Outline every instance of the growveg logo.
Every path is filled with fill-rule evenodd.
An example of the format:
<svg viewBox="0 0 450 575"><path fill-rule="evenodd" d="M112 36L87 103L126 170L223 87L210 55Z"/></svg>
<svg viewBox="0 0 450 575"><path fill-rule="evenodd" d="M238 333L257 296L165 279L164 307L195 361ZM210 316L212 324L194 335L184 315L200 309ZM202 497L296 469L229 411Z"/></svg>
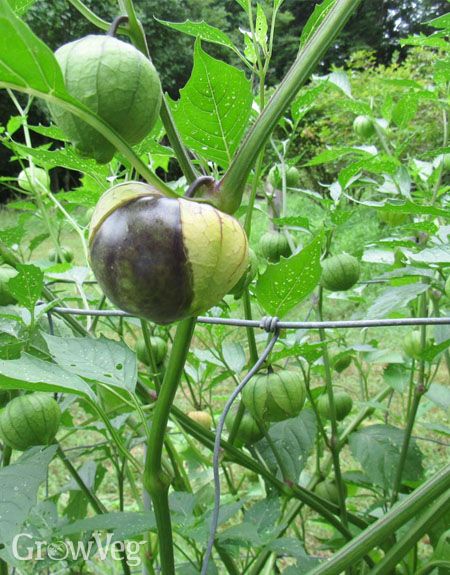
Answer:
<svg viewBox="0 0 450 575"><path fill-rule="evenodd" d="M81 559L87 560L96 558L103 561L109 558L119 562L125 553L129 567L135 567L141 565L140 547L146 543L142 541L112 541L113 537L112 533L107 534L104 541L99 533L95 533L89 541L67 541L61 540L49 542L45 540L35 540L33 536L27 533L20 533L15 536L12 543L12 553L15 559L22 561L67 561L75 561Z"/></svg>

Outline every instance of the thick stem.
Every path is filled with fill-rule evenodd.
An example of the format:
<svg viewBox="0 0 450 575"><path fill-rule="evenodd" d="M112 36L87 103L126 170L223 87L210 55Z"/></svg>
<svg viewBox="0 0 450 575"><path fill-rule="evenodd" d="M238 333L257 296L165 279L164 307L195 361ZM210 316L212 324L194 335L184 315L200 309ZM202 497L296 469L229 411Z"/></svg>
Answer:
<svg viewBox="0 0 450 575"><path fill-rule="evenodd" d="M436 522L446 514L450 509L450 492L442 494L435 503L417 519L414 522L403 537L396 542L389 550L384 557L368 575L382 575L393 572L395 567L408 552Z"/></svg>
<svg viewBox="0 0 450 575"><path fill-rule="evenodd" d="M359 4L361 0L338 0L331 9L308 42L303 47L293 65L274 93L266 107L262 112L246 137L225 176L219 183L216 191L218 206L227 213L234 213L240 205L245 184L258 155L286 109L295 98L298 91L313 71L320 59L335 39Z"/></svg>
<svg viewBox="0 0 450 575"><path fill-rule="evenodd" d="M184 320L178 325L169 361L158 398L155 407L147 450L143 483L152 500L158 529L160 552L160 558L163 575L175 575L173 548L173 541L168 498L170 480L162 468L162 453L166 429L170 411L183 370L197 318L193 317Z"/></svg>
<svg viewBox="0 0 450 575"><path fill-rule="evenodd" d="M382 543L409 520L417 516L423 509L450 488L450 465L447 466L425 483L409 496L404 498L397 506L365 530L342 548L326 563L309 572L308 575L339 575L347 566L354 565L366 554Z"/></svg>

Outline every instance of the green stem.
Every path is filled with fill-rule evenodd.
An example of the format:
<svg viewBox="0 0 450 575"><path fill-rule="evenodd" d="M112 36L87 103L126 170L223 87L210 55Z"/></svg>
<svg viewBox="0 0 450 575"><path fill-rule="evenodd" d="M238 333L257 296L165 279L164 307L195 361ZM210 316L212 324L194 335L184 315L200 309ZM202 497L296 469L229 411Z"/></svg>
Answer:
<svg viewBox="0 0 450 575"><path fill-rule="evenodd" d="M167 134L168 138L181 169L188 183L192 183L196 178L197 174L176 127L165 95L162 92L162 102L160 112L160 116ZM146 41L145 34L136 16L132 0L118 0L129 19L130 36L134 45L151 61L151 55Z"/></svg>
<svg viewBox="0 0 450 575"><path fill-rule="evenodd" d="M58 445L57 453L66 468L79 487L91 504L93 508L97 514L102 514L107 513L107 509L104 506L98 499L95 495L84 482L60 446Z"/></svg>
<svg viewBox="0 0 450 575"><path fill-rule="evenodd" d="M343 524L347 527L347 515L345 503L345 494L339 458L340 444L336 415L336 410L335 406L331 371L327 345L327 341L324 329L319 329L319 336L323 346L323 358L325 373L325 381L329 404L331 425L331 437L328 443L332 455L335 478L338 489L338 494L340 513ZM322 307L323 299L323 290L321 286L319 290L318 313L319 321L323 321Z"/></svg>
<svg viewBox="0 0 450 575"><path fill-rule="evenodd" d="M255 336L254 329L250 327L246 327L246 331L248 343L250 359L251 364L255 364L258 359L258 354ZM228 439L231 445L234 443L243 416L245 412L245 407L242 402L240 402ZM244 315L246 320L252 320L251 301L248 286L244 291L242 300L244 309Z"/></svg>
<svg viewBox="0 0 450 575"><path fill-rule="evenodd" d="M419 366L419 371L418 382L414 390L413 400L408 415L407 426L405 430L398 467L397 467L391 499L391 506L397 501L402 479L403 472L406 461L410 441L420 401L426 390L425 379L425 362L420 359ZM425 293L420 296L419 314L422 318L426 312L427 295ZM426 325L421 325L421 350L425 350L426 338Z"/></svg>
<svg viewBox="0 0 450 575"><path fill-rule="evenodd" d="M106 31L110 28L110 23L104 20L99 17L87 7L84 3L79 0L69 0L70 3L90 22L95 26L100 29ZM127 32L125 28L119 28L120 33L125 33Z"/></svg>
<svg viewBox="0 0 450 575"><path fill-rule="evenodd" d="M416 517L425 507L434 501L450 488L450 465L448 465L410 495L406 497L395 507L343 547L326 563L309 572L308 575L339 575L348 565L355 565L366 554L382 543L409 520Z"/></svg>
<svg viewBox="0 0 450 575"><path fill-rule="evenodd" d="M151 338L148 326L146 320L141 320L141 325L143 336L145 343L147 354L149 358L150 362L150 368L153 374L155 385L156 391L159 392L161 385L160 378L151 343Z"/></svg>
<svg viewBox="0 0 450 575"><path fill-rule="evenodd" d="M258 359L258 354L255 335L254 328L250 327L246 327L247 338L248 342L249 350L250 360L252 364L256 363ZM252 320L251 300L248 288L246 288L243 294L243 298L244 316L246 320Z"/></svg>
<svg viewBox="0 0 450 575"><path fill-rule="evenodd" d="M450 508L450 492L442 494L435 503L417 519L414 522L403 537L396 542L389 550L384 557L368 575L382 575L393 572L394 568L408 552L437 521L444 516Z"/></svg>
<svg viewBox="0 0 450 575"><path fill-rule="evenodd" d="M391 498L391 506L397 501L402 479L403 472L408 452L408 449L420 401L424 391L421 387L417 386L415 389L413 400L409 414L407 426L404 432L404 437L402 445L398 467L397 467L395 480Z"/></svg>
<svg viewBox="0 0 450 575"><path fill-rule="evenodd" d="M298 91L313 71L323 55L335 39L359 4L361 0L337 0L336 4L332 7L310 39L303 47L290 70L279 85L266 107L261 113L242 144L225 176L219 183L216 192L219 196L218 204L221 209L228 213L234 213L240 205L245 184L261 150L286 109L295 98Z"/></svg>
<svg viewBox="0 0 450 575"><path fill-rule="evenodd" d="M173 548L173 541L168 498L170 480L162 468L162 452L167 424L170 412L176 392L184 367L195 325L196 318L192 317L184 320L178 325L169 361L158 398L155 405L149 442L148 442L143 483L152 500L158 530L160 551L160 558L163 575L175 575Z"/></svg>

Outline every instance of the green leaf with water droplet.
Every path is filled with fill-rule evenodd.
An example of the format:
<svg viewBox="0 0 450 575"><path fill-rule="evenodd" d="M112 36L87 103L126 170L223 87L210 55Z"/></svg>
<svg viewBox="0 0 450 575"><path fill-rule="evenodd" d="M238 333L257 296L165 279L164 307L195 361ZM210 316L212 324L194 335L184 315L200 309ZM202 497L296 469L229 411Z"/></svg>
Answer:
<svg viewBox="0 0 450 575"><path fill-rule="evenodd" d="M202 50L200 40L196 41L194 55L194 67L189 81L180 92L180 100L175 103L173 113L176 124L185 145L205 160L214 161L224 168L228 167L236 152L249 120L253 98L250 83L243 72L221 61L214 59Z"/></svg>
<svg viewBox="0 0 450 575"><path fill-rule="evenodd" d="M82 338L66 338L43 334L52 357L60 366L69 372L83 378L104 383L122 389L134 392L137 378L137 365L135 353L124 343L108 339L102 335L98 340L90 337Z"/></svg>
<svg viewBox="0 0 450 575"><path fill-rule="evenodd" d="M16 267L19 273L15 277L10 279L8 283L8 288L10 293L18 302L18 303L26 308L31 312L33 312L36 303L40 296L44 283L44 274L38 267L31 265L20 264Z"/></svg>
<svg viewBox="0 0 450 575"><path fill-rule="evenodd" d="M322 271L320 263L320 252L321 236L314 240L300 252L288 258L283 258L276 264L269 264L266 270L260 277L256 286L256 294L259 302L267 312L273 316L282 317L312 292L319 282Z"/></svg>

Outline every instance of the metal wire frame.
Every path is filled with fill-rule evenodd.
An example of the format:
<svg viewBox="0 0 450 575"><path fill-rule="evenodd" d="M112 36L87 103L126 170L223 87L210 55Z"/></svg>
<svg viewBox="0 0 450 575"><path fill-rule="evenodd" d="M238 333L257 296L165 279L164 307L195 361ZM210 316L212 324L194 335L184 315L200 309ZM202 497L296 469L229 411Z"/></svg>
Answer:
<svg viewBox="0 0 450 575"><path fill-rule="evenodd" d="M450 325L450 316L445 317L398 318L384 319L360 320L324 321L278 321L277 325L279 329L334 329L384 327L431 325ZM57 307L52 307L47 311L51 313L86 316L121 317L137 317L132 314L119 310L90 310L77 308ZM228 325L238 327L249 327L258 328L263 327L260 320L251 320L228 318L216 318L204 316L197 316L197 322L205 324Z"/></svg>

